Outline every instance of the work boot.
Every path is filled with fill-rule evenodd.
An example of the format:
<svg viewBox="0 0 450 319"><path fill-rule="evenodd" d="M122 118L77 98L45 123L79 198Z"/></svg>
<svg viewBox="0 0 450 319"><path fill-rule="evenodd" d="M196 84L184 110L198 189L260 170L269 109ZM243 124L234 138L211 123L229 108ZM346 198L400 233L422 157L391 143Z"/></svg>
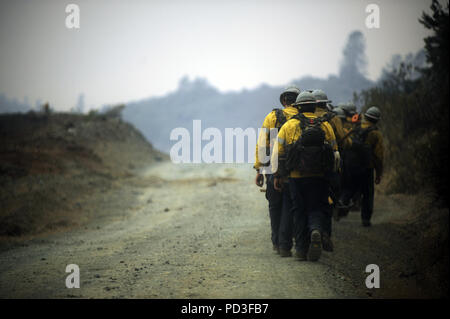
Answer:
<svg viewBox="0 0 450 319"><path fill-rule="evenodd" d="M305 251L296 251L294 255L294 258L295 256L296 260L301 261L306 261L307 259L307 255Z"/></svg>
<svg viewBox="0 0 450 319"><path fill-rule="evenodd" d="M355 200L349 210L352 211L357 212L361 210L361 207L360 200Z"/></svg>
<svg viewBox="0 0 450 319"><path fill-rule="evenodd" d="M327 233L323 233L322 236L322 242L323 250L329 252L333 252L334 250L334 245L330 237Z"/></svg>
<svg viewBox="0 0 450 319"><path fill-rule="evenodd" d="M280 252L279 247L277 245L273 245L273 251L277 254L281 253Z"/></svg>
<svg viewBox="0 0 450 319"><path fill-rule="evenodd" d="M370 220L362 220L362 226L365 227L370 227L371 225L371 224Z"/></svg>
<svg viewBox="0 0 450 319"><path fill-rule="evenodd" d="M279 253L281 257L291 257L292 255L291 250L288 250L281 248L279 249L280 253Z"/></svg>
<svg viewBox="0 0 450 319"><path fill-rule="evenodd" d="M320 231L314 229L311 233L310 240L310 244L307 257L309 261L316 261L320 258L322 250L322 237Z"/></svg>
<svg viewBox="0 0 450 319"><path fill-rule="evenodd" d="M338 222L341 218L348 216L350 208L353 204L350 200L350 204L346 205L340 200L339 200L336 206L337 210L337 217L335 218Z"/></svg>

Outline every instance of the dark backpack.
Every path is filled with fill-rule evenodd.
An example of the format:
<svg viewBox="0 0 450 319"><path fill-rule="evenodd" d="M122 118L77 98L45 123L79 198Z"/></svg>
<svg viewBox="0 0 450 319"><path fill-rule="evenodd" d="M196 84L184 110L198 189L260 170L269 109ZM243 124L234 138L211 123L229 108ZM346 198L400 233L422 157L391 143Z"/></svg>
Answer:
<svg viewBox="0 0 450 319"><path fill-rule="evenodd" d="M316 175L327 173L333 169L334 161L334 153L332 147L325 140L325 133L320 126L324 122L323 118L308 118L300 113L293 117L300 121L299 125L301 130L301 135L299 139L293 143L287 146L286 169L290 171L297 169L303 175Z"/></svg>
<svg viewBox="0 0 450 319"><path fill-rule="evenodd" d="M344 169L348 172L355 173L359 173L370 167L371 162L373 153L372 146L366 143L367 135L372 131L377 129L374 125L367 128L363 129L360 125L356 126L349 135L351 139L352 143L351 147L346 150L345 151L343 159L344 163Z"/></svg>
<svg viewBox="0 0 450 319"><path fill-rule="evenodd" d="M336 113L328 111L329 112L327 112L321 117L322 121L325 121L330 122L336 115Z"/></svg>
<svg viewBox="0 0 450 319"><path fill-rule="evenodd" d="M276 108L272 110L275 112L276 119L275 128L276 128L280 129L282 125L283 126L286 123L287 119L283 111L284 110L278 109L280 108Z"/></svg>
<svg viewBox="0 0 450 319"><path fill-rule="evenodd" d="M285 124L287 121L287 119L283 111L284 110L282 110L278 108L273 108L275 109L271 110L275 112L276 119L275 128L278 128L276 129L280 130L281 126ZM271 149L266 147L266 155L269 156L271 155ZM270 164L270 160L268 163L262 164L264 166L269 166Z"/></svg>

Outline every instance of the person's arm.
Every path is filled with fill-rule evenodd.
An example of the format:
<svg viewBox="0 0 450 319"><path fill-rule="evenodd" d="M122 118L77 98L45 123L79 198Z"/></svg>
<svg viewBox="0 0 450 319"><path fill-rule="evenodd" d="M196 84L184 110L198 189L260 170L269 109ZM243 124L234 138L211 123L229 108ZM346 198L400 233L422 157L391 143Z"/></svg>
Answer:
<svg viewBox="0 0 450 319"><path fill-rule="evenodd" d="M327 123L322 123L325 124L321 127L324 129L325 133L325 138L328 143L332 146L334 153L334 166L333 171L338 171L340 164L340 156L337 142L336 141L336 137L332 128L331 124Z"/></svg>
<svg viewBox="0 0 450 319"><path fill-rule="evenodd" d="M338 151L338 148L335 135L333 130L331 126L328 122L324 122L323 124L322 122L322 127L324 130L325 134L325 138L327 142L331 145L334 151Z"/></svg>
<svg viewBox="0 0 450 319"><path fill-rule="evenodd" d="M271 163L274 176L274 188L279 191L281 191L283 182L282 181L282 177L280 173L284 171L283 167L284 163L283 157L285 156L286 134L285 125L280 130L278 134L274 144L273 151L271 159Z"/></svg>
<svg viewBox="0 0 450 319"><path fill-rule="evenodd" d="M260 168L264 165L260 160L259 154L267 154L267 150L270 146L270 142L269 137L270 128L272 125L273 119L272 121L271 116L273 112L271 112L265 118L261 129L256 146L255 153L255 162L254 167L256 170L255 184L259 187L262 187L264 182L264 175L260 172Z"/></svg>
<svg viewBox="0 0 450 319"><path fill-rule="evenodd" d="M269 135L268 120L269 114L264 120L262 127L259 134L256 146L255 155L255 162L254 167L257 171L262 165L261 161L260 163L259 153L262 152L262 154L266 154L266 150L269 145Z"/></svg>
<svg viewBox="0 0 450 319"><path fill-rule="evenodd" d="M336 140L338 144L338 148L344 149L350 146L351 144L351 140L347 135L346 137L346 132L343 127L341 119L336 116L332 118L332 121L333 127L335 134Z"/></svg>
<svg viewBox="0 0 450 319"><path fill-rule="evenodd" d="M266 134L266 130L263 126L260 132L256 146L255 155L255 162L254 167L256 170L255 184L259 187L262 187L264 183L264 176L260 171L260 169L262 165L259 159L259 152L265 152L267 145L268 144L264 143L264 139L265 137L267 142L267 138L268 134Z"/></svg>
<svg viewBox="0 0 450 319"><path fill-rule="evenodd" d="M380 131L374 131L375 141L374 150L373 155L374 153L373 161L374 159L374 165L376 174L375 183L378 184L382 181L381 180L383 173L384 151L383 139L382 135Z"/></svg>

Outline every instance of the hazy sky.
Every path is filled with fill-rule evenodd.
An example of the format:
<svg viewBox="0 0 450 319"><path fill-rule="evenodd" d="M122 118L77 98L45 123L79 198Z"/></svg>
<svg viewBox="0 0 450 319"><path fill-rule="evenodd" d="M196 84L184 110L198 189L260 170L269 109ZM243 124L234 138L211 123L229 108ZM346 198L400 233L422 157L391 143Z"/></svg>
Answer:
<svg viewBox="0 0 450 319"><path fill-rule="evenodd" d="M206 77L212 85L223 91L253 88L261 84L283 85L296 78L306 75L324 77L338 72L342 51L349 33L357 29L363 32L367 40L368 78L375 79L393 54L415 52L423 46L423 39L428 33L418 21L422 11L429 11L430 0L392 0L302 1L298 0L258 1L187 1L154 1L72 0L8 1L0 0L0 92L22 101L26 95L32 105L38 98L51 104L58 109L68 109L75 105L79 93L84 93L87 107L129 101L166 93L175 89L183 75ZM80 6L80 29L67 29L65 25L66 15L65 8L70 2ZM380 8L380 29L369 29L365 27L366 5L376 3Z"/></svg>

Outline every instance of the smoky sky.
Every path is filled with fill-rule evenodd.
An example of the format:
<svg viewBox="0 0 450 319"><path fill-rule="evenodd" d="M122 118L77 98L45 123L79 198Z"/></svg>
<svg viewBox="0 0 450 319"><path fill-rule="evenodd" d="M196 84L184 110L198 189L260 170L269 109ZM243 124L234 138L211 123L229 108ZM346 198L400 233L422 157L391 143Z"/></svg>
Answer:
<svg viewBox="0 0 450 319"><path fill-rule="evenodd" d="M394 54L406 54L423 48L423 39L428 33L418 21L423 10L427 12L431 1L415 0L374 1L354 0L295 1L291 0L269 1L147 1L85 0L73 1L49 0L31 1L0 1L0 92L11 98L27 99L33 104L36 99L48 101L57 109L66 110L74 106L81 92L88 107L98 107L104 104L124 102L165 94L175 89L180 78L184 76L207 78L210 83L221 91L238 90L257 87L262 84L281 85L306 75L324 77L341 72L345 55L344 48L349 35L357 29L364 40L366 61L360 61L367 77L374 80L380 76L382 69ZM366 6L374 2L380 7L380 29L369 29L365 26ZM80 29L66 29L66 7L70 2L80 6Z"/></svg>

